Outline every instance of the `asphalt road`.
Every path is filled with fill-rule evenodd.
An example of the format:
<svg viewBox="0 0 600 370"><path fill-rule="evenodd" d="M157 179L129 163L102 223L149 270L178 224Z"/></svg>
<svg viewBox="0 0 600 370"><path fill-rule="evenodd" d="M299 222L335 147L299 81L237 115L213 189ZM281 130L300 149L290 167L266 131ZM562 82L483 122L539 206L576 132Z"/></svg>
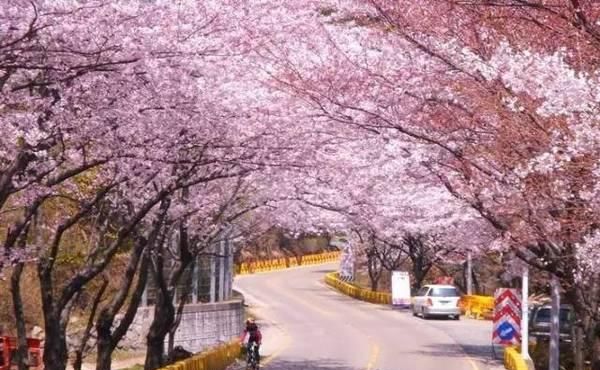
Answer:
<svg viewBox="0 0 600 370"><path fill-rule="evenodd" d="M500 361L492 359L490 322L471 320L425 320L413 317L410 313L394 310L389 307L360 302L340 294L323 283L323 276L334 269L336 265L330 264L236 277L235 288L244 294L251 314L255 316L264 336L261 352L263 368L271 370L419 370L489 370L503 369Z"/></svg>

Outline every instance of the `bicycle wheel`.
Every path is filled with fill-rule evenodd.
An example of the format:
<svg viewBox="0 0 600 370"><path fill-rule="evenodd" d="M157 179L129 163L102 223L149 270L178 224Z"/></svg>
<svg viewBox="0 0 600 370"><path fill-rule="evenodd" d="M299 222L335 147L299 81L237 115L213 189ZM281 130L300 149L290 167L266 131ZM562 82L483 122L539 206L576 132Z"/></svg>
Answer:
<svg viewBox="0 0 600 370"><path fill-rule="evenodd" d="M254 354L252 353L254 352L250 352L248 356L248 358L246 368L248 370L258 370L257 362Z"/></svg>

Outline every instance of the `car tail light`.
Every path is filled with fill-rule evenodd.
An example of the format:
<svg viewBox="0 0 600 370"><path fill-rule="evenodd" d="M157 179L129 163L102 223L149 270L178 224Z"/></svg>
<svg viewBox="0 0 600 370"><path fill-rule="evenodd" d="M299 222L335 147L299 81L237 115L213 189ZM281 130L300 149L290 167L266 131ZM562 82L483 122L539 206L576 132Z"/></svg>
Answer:
<svg viewBox="0 0 600 370"><path fill-rule="evenodd" d="M429 306L433 306L433 302L431 298L428 298L427 301L426 305Z"/></svg>

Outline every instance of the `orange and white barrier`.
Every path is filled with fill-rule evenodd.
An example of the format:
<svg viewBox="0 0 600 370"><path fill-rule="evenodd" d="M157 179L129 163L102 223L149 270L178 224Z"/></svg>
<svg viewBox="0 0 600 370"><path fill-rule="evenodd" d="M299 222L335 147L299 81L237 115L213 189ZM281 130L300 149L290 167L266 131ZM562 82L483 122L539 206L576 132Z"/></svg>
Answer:
<svg viewBox="0 0 600 370"><path fill-rule="evenodd" d="M494 297L490 296L470 295L464 295L459 302L460 309L466 316L471 317L477 319L486 320L490 320L493 318L494 302Z"/></svg>

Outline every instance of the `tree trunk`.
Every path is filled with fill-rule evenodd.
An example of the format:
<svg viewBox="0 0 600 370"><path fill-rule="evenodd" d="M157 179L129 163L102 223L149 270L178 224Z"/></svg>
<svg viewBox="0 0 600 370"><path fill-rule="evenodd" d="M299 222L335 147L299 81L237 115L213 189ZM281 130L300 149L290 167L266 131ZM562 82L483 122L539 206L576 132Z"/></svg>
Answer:
<svg viewBox="0 0 600 370"><path fill-rule="evenodd" d="M68 357L66 338L66 334L62 329L60 323L60 317L54 315L55 319L45 319L46 322L45 327L45 334L47 339L45 342L43 357L44 365L44 370L65 370L67 365Z"/></svg>
<svg viewBox="0 0 600 370"><path fill-rule="evenodd" d="M110 337L110 333L108 339L105 335L101 336L99 334L96 346L97 347L96 370L111 370L112 362L112 355L114 347L112 345Z"/></svg>
<svg viewBox="0 0 600 370"><path fill-rule="evenodd" d="M94 300L86 328L82 336L81 342L79 346L75 352L75 358L73 364L74 370L81 370L82 365L83 361L83 357L86 350L87 344L91 335L91 331L93 327L97 309L99 305L101 299L109 283L108 279L104 279L102 284Z"/></svg>
<svg viewBox="0 0 600 370"><path fill-rule="evenodd" d="M97 349L98 354L96 364L98 370L110 370L112 362L112 354L121 339L126 335L127 331L134 319L142 299L142 297L147 281L149 258L143 251L143 246L140 253L142 253L137 282L134 288L125 312L117 327L113 329L113 325L116 315L122 307L126 296L135 274L135 268L140 256L137 251L131 258L131 263L127 270L121 287L122 291L122 299L117 299L111 303L111 307L105 308L99 315L97 322L97 332L98 336Z"/></svg>
<svg viewBox="0 0 600 370"><path fill-rule="evenodd" d="M572 334L573 341L572 343L572 347L575 365L575 370L584 370L584 349L583 332L583 328L578 324L573 325Z"/></svg>
<svg viewBox="0 0 600 370"><path fill-rule="evenodd" d="M65 370L67 364L68 358L66 339L66 331L61 320L61 311L56 309L53 296L53 287L51 273L42 265L38 265L38 274L40 285L40 289L42 305L44 316L44 326L46 339L43 354L44 370Z"/></svg>
<svg viewBox="0 0 600 370"><path fill-rule="evenodd" d="M81 210L58 226L55 231L46 256L40 256L37 263L42 305L44 314L44 323L47 340L45 345L43 358L45 370L63 370L67 367L68 357L66 338L66 331L73 302L73 298L83 290L87 285L107 268L124 243L128 240L142 221L155 206L169 195L169 191L164 189L148 200L117 229L115 238L106 245L99 244L95 246L93 254L87 260L86 264L75 272L69 279L61 282L59 290L54 287L53 275L56 258L60 250L62 238L68 230L76 225L89 214L92 210L117 183L113 183L97 192L93 202L86 204ZM111 226L111 222L103 222L103 226L97 231L98 235L104 235ZM102 246L102 253L98 253L100 246Z"/></svg>
<svg viewBox="0 0 600 370"><path fill-rule="evenodd" d="M154 308L154 317L147 336L147 351L145 365L145 370L153 370L162 366L164 358L164 347L165 339L174 326L176 318L175 302L175 298L177 294L177 287L181 278L186 270L193 262L193 256L190 252L189 240L185 226L182 221L178 226L179 230L178 241L175 245L169 237L169 231L163 232L163 238L157 238L157 242L152 244L156 247L153 254L154 264L152 270L154 280L157 286L157 301ZM175 252L179 258L179 264L175 267L173 265L167 277L164 269L166 241L169 238L168 244ZM185 296L181 298L185 301Z"/></svg>
<svg viewBox="0 0 600 370"><path fill-rule="evenodd" d="M586 360L593 358L594 338L594 328L597 324L596 317L591 314L597 310L598 305L585 299L585 294L596 291L588 285L583 285L577 286L575 282L571 282L570 286L575 288L565 288L565 298L567 302L573 305L575 320L573 327L573 340L572 347L575 363L575 370L589 369L585 364ZM597 370L600 370L600 361L598 361Z"/></svg>
<svg viewBox="0 0 600 370"><path fill-rule="evenodd" d="M477 270L473 268L472 275L474 291L475 294L481 294L482 292L481 286L478 278L477 277Z"/></svg>
<svg viewBox="0 0 600 370"><path fill-rule="evenodd" d="M371 290L373 291L377 291L379 285L379 281L381 276L381 270L376 266L377 262L375 261L369 261L368 268L368 274L369 274Z"/></svg>
<svg viewBox="0 0 600 370"><path fill-rule="evenodd" d="M105 316L103 311L99 315L96 325L97 340L96 345L97 352L96 363L96 370L110 370L113 350L111 332L113 321Z"/></svg>
<svg viewBox="0 0 600 370"><path fill-rule="evenodd" d="M371 278L371 291L376 292L378 290L379 282L379 277L373 277L375 278Z"/></svg>
<svg viewBox="0 0 600 370"><path fill-rule="evenodd" d="M190 286L188 286L183 295L180 302L179 302L177 310L173 324L169 330L168 339L168 353L171 353L174 349L175 334L181 322L186 301L189 296L190 292Z"/></svg>
<svg viewBox="0 0 600 370"><path fill-rule="evenodd" d="M592 342L591 361L592 367L591 365L592 370L600 370L600 324L598 323L594 327L592 338Z"/></svg>
<svg viewBox="0 0 600 370"><path fill-rule="evenodd" d="M414 291L418 291L421 287L425 279L430 268L431 267L424 268L424 267L417 264L413 264L413 272L414 278L413 287Z"/></svg>
<svg viewBox="0 0 600 370"><path fill-rule="evenodd" d="M403 238L403 243L406 247L408 256L412 263L412 269L414 280L412 288L415 292L420 289L429 271L433 267L433 262L429 254L429 250L426 244L425 236L418 234L406 234ZM465 276L465 289L467 284L466 275Z"/></svg>
<svg viewBox="0 0 600 370"><path fill-rule="evenodd" d="M154 370L159 368L163 365L164 353L164 344L165 338L173 324L175 313L172 297L166 296L157 289L157 301L154 312L154 318L149 330L147 337L147 351L144 369L147 370Z"/></svg>
<svg viewBox="0 0 600 370"><path fill-rule="evenodd" d="M415 293L420 289L422 284L422 280L418 278L419 277L413 274L414 275L414 279L412 285L412 289Z"/></svg>
<svg viewBox="0 0 600 370"><path fill-rule="evenodd" d="M175 330L169 330L168 337L167 354L168 354L172 353L174 349L175 337L176 327Z"/></svg>
<svg viewBox="0 0 600 370"><path fill-rule="evenodd" d="M26 327L23 304L20 289L20 285L24 264L20 261L14 268L11 278L11 292L17 332L17 343L18 347L17 352L17 360L18 370L28 370L29 361L27 339Z"/></svg>
<svg viewBox="0 0 600 370"><path fill-rule="evenodd" d="M366 254L367 258L367 263L368 273L370 281L371 291L377 291L381 274L382 266L375 246L373 241L371 241L372 245Z"/></svg>
<svg viewBox="0 0 600 370"><path fill-rule="evenodd" d="M144 368L146 370L152 370L160 368L162 366L164 357L164 343L160 340L156 338L159 337L149 332L147 342L147 351L145 363Z"/></svg>

